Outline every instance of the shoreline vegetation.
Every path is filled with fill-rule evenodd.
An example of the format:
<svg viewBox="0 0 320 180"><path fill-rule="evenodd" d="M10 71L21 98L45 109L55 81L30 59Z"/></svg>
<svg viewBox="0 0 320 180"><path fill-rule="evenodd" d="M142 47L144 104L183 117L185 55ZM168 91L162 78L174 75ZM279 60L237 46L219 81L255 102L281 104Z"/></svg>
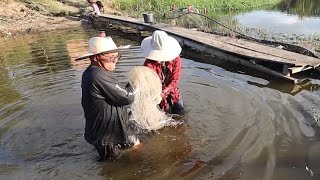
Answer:
<svg viewBox="0 0 320 180"><path fill-rule="evenodd" d="M79 8L74 6L65 5L60 2L52 0L5 0L0 2L0 36L12 36L37 32L42 31L46 31L60 29L65 29L74 27L78 27L81 25L80 21L73 20L65 16L56 16L61 14L65 15L79 12ZM76 0L68 0L72 1L76 2ZM41 2L47 2L45 3L39 3Z"/></svg>
<svg viewBox="0 0 320 180"><path fill-rule="evenodd" d="M17 35L22 34L26 34L34 32L45 31L59 29L75 28L81 26L81 22L76 18L72 18L72 16L80 15L90 11L91 9L86 0L4 0L0 2L0 37ZM234 11L250 9L270 5L274 5L280 2L280 0L175 0L171 1L163 0L100 0L104 5L105 13L127 16L138 17L142 17L142 13L148 11L152 11L159 14L169 12L173 4L175 4L177 8L186 8L189 3L201 11L215 12Z"/></svg>
<svg viewBox="0 0 320 180"><path fill-rule="evenodd" d="M86 0L4 0L0 2L0 37L12 36L37 32L42 31L47 31L60 29L77 28L82 25L79 16L92 11ZM100 0L104 6L104 13L142 18L142 14L149 11L153 12L157 21L162 22L171 23L166 20L165 15L170 13L172 6L175 5L178 11L187 8L188 4L192 5L202 13L217 19L224 14L232 14L238 12L242 12L249 11L253 9L260 9L267 8L274 9L278 5L284 6L293 2L285 0L174 0L170 1L164 0ZM258 36L265 36L266 40L279 39L278 36L285 40L284 42L296 43L296 39L301 44L307 46L311 45L317 49L320 49L319 42L314 40L319 38L309 37L284 37L275 33L264 32L260 29L251 29L239 27L231 20L226 20L223 24L235 30L253 35L258 31ZM225 29L214 23L211 23L206 20L197 16L187 18L187 25L184 24L186 18L175 19L175 24L181 26L192 26L195 24L197 29L207 32Z"/></svg>
<svg viewBox="0 0 320 180"><path fill-rule="evenodd" d="M126 12L133 16L141 14L144 12L151 11L155 13L165 13L170 11L174 4L178 9L185 8L189 5L191 5L198 9L202 13L206 12L229 11L237 11L265 7L269 6L273 6L281 2L281 0L175 0L171 1L163 0L107 0L110 7L117 10Z"/></svg>

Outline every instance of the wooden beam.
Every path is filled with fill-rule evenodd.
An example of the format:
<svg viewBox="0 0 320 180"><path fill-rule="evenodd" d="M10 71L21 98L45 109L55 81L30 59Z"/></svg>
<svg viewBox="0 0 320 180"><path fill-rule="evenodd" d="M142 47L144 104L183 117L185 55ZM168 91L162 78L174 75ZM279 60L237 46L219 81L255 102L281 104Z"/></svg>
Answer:
<svg viewBox="0 0 320 180"><path fill-rule="evenodd" d="M199 43L186 40L183 40L182 43L187 46L190 47L192 47L199 51L213 54L225 60L229 61L246 66L250 68L255 69L262 72L275 76L293 83L295 84L298 83L298 79L289 76L283 75L283 74L276 71L270 69L261 65L257 64L254 59L248 60L243 59L223 51L206 46L200 45ZM177 40L181 41L182 40L178 38Z"/></svg>
<svg viewBox="0 0 320 180"><path fill-rule="evenodd" d="M144 23L134 19L131 22L130 18L125 18L111 17L105 16L107 17L100 17L99 20L106 22L111 23L128 26L134 28L141 31L152 31L160 29L167 31L170 35L175 37L181 44L186 46L191 47L199 51L210 53L215 55L225 60L244 65L251 68L256 69L262 72L282 78L294 83L298 83L298 80L290 76L290 75L307 69L298 69L291 66L296 66L294 62L285 62L280 58L276 57L270 59L278 59L277 63L283 64L283 72L278 72L263 66L256 63L254 59L265 61L269 61L269 63L276 63L276 60L269 60L261 59L260 54L254 51L250 51L247 47L240 51L247 51L249 52L244 55L236 51L237 52L230 51L230 47L226 50L218 47L223 47L230 46L227 42L224 46L222 41L217 41L211 38L206 39L218 43L217 47L209 43L201 41L203 38L199 38L199 32L192 32L187 36L176 33L178 27L173 27L169 25L160 23L155 25L149 24ZM242 46L239 45L235 46L234 44L234 50L242 48L243 44ZM263 55L267 58L271 58L271 55ZM210 34L206 34L206 37L212 35ZM198 37L196 38L192 38L193 36ZM258 47L262 45L257 44ZM254 55L250 55L250 52ZM246 59L251 59L250 61Z"/></svg>
<svg viewBox="0 0 320 180"><path fill-rule="evenodd" d="M293 74L307 70L312 69L314 68L312 67L308 66L310 67L306 66L301 66L303 67L294 67L288 68L291 74Z"/></svg>
<svg viewBox="0 0 320 180"><path fill-rule="evenodd" d="M285 64L284 63L283 68L282 74L286 76L290 76L291 74L289 70L289 66Z"/></svg>
<svg viewBox="0 0 320 180"><path fill-rule="evenodd" d="M311 57L288 51L285 50L267 46L255 42L242 39L235 39L231 37L221 36L207 33L199 31L195 31L188 29L168 24L160 23L148 24L150 23L144 23L142 19L127 17L111 15L102 15L97 18L100 19L107 19L115 23L125 24L131 26L138 26L139 29L149 30L153 31L157 29L165 31L171 35L180 36L187 39L191 39L195 41L202 42L213 47L227 51L230 53L234 53L240 56L245 56L249 59L255 59L272 63L277 63L286 64L290 66L311 66L315 67L320 65L320 62L318 58Z"/></svg>

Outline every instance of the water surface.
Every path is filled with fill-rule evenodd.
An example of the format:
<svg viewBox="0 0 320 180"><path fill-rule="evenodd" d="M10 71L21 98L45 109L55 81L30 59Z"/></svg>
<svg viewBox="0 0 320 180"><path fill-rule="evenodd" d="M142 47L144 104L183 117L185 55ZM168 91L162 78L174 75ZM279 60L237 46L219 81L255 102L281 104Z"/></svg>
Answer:
<svg viewBox="0 0 320 180"><path fill-rule="evenodd" d="M274 33L291 35L310 36L320 35L320 17L299 17L299 15L286 14L282 12L270 11L260 10L262 11L256 11L248 13L244 13L236 16L236 20L237 20L240 26L244 26L250 28L263 29Z"/></svg>
<svg viewBox="0 0 320 180"><path fill-rule="evenodd" d="M84 141L84 119L81 104L81 75L88 65L86 61L77 63L73 61L75 57L85 52L88 38L98 33L94 31L80 30L72 30L44 33L37 35L1 39L0 69L0 179L180 179L320 179L320 152L319 129L315 120L320 118L320 80L310 74L300 76L306 79L299 84L292 85L231 64L226 64L213 57L199 57L196 52L183 52L183 71L180 85L183 99L187 109L184 119L186 124L176 127L168 127L156 133L142 136L143 147L129 150L116 162L96 162L98 155L93 147ZM127 73L133 66L142 65L143 59L139 49L133 49L123 54L115 73L124 82ZM108 32L119 45L131 44L138 45L134 36L117 35L113 32ZM202 167L197 171L187 171L199 162Z"/></svg>
<svg viewBox="0 0 320 180"><path fill-rule="evenodd" d="M227 19L228 24L234 29L249 36L267 40L296 44L309 49L319 51L320 47L320 43L319 39L320 35L320 3L316 0L281 0L280 3L272 7L267 7L256 10L253 10L245 12L231 13L233 14L227 13L221 18L222 22Z"/></svg>
<svg viewBox="0 0 320 180"><path fill-rule="evenodd" d="M206 32L213 32L224 33L234 35L239 35L237 32L248 36L268 40L296 44L314 50L314 49L320 51L320 4L318 0L281 0L279 3L272 6L264 7L260 7L259 9L255 9L240 11L208 12L206 15L214 20L213 21L198 15L190 14L192 15L185 15L174 20L169 20L173 23L180 26L191 28L196 28ZM217 23L223 24L226 28ZM174 16L169 13L169 17Z"/></svg>

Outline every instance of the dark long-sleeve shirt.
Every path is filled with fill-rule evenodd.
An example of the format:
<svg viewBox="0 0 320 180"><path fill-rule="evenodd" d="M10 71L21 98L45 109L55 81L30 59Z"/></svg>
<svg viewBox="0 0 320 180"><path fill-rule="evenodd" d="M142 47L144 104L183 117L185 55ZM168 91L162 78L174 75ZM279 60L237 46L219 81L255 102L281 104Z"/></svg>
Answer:
<svg viewBox="0 0 320 180"><path fill-rule="evenodd" d="M99 143L104 144L125 144L129 143L127 131L127 123L129 119L128 105L132 103L134 99L134 95L130 84L125 85L121 83L113 76L111 72L96 66L90 65L83 74L82 79L82 108L83 106L86 121L85 128L85 134L84 136L87 142L91 144L95 144Z"/></svg>

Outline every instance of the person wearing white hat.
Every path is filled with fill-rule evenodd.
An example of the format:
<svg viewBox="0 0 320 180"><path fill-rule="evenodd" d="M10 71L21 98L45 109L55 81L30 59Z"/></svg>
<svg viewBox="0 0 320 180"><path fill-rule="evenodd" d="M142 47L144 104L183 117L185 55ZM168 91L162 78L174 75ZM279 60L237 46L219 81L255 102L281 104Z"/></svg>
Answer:
<svg viewBox="0 0 320 180"><path fill-rule="evenodd" d="M86 120L85 125L85 132L84 136L85 140L96 148L100 157L100 161L108 159L115 159L119 157L120 153L120 147L130 147L135 143L139 144L139 140L135 137L134 133L130 134L129 125L129 114L128 107L134 100L134 94L130 84L122 84L113 76L112 72L115 68L119 57L119 50L124 47L117 47L111 37L94 37L89 40L89 52L86 54L77 58L76 61L90 58L91 64L84 72L82 76L82 106L84 111L84 115Z"/></svg>
<svg viewBox="0 0 320 180"><path fill-rule="evenodd" d="M142 53L146 59L143 65L153 69L157 73L159 77L162 82L163 91L162 92L162 100L160 104L159 103L160 108L166 112L176 114L182 114L184 111L184 106L181 97L180 91L178 87L178 83L180 79L182 66L181 61L180 54L182 50L178 41L172 37L168 35L165 31L155 30L151 36L144 39L141 44Z"/></svg>

